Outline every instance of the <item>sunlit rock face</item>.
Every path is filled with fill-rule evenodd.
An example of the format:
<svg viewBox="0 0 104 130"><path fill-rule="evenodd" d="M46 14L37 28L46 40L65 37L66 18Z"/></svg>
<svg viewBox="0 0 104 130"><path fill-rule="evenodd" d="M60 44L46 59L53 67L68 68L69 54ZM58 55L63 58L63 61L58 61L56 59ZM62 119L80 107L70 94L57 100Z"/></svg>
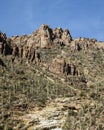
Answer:
<svg viewBox="0 0 104 130"><path fill-rule="evenodd" d="M44 24L42 24L39 29L34 32L33 33L29 35L15 36L11 37L12 43L17 45L18 46L23 45L21 46L26 46L31 47L31 46L35 48L50 48L54 45L61 44L59 45L65 44L63 45L68 45L72 40L72 38L70 34L69 30L65 29L64 31L62 28L51 29L48 25Z"/></svg>
<svg viewBox="0 0 104 130"><path fill-rule="evenodd" d="M69 30L65 29L63 32L62 36L62 40L65 45L68 45L72 40L71 34L70 34Z"/></svg>
<svg viewBox="0 0 104 130"><path fill-rule="evenodd" d="M54 43L59 44L69 45L72 40L71 34L70 34L69 30L65 29L64 31L62 28L57 28L53 30L54 39Z"/></svg>
<svg viewBox="0 0 104 130"><path fill-rule="evenodd" d="M40 46L41 48L50 47L52 44L52 29L50 29L48 25L41 25L39 32L40 32Z"/></svg>
<svg viewBox="0 0 104 130"><path fill-rule="evenodd" d="M27 59L32 61L36 58L37 53L36 50L39 49L44 49L44 48L48 49L53 48L56 46L60 47L67 46L68 46L70 51L75 52L75 51L79 51L83 50L85 52L89 50L97 49L101 49L104 50L104 44L101 42L97 42L97 40L96 39L82 38L75 39L73 40L72 38L69 30L60 28L61 27L53 29L48 26L49 25L43 24L42 24L39 29L33 32L32 34L28 35L24 35L20 36L16 35L17 36L12 36L11 38L7 38L5 33L0 32L0 54L3 55L8 55L8 54L13 56L13 60L16 56L21 58L22 59ZM59 65L56 65L58 70L61 66L59 68ZM39 56L40 54L38 53L38 57ZM55 70L56 72L58 71L56 70ZM59 70L58 72L60 72Z"/></svg>

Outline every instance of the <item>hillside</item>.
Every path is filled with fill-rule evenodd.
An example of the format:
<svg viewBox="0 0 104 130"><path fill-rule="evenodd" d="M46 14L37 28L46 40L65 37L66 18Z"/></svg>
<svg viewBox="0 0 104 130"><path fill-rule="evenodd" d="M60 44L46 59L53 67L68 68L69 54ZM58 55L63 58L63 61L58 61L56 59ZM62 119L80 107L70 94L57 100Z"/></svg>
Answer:
<svg viewBox="0 0 104 130"><path fill-rule="evenodd" d="M29 35L15 36L10 37L12 38L7 38L5 33L0 32L0 130L103 130L104 128L104 42L100 42L95 39L81 38L73 39L71 35L69 30L60 28L52 29L47 25L41 25L40 29L36 31Z"/></svg>

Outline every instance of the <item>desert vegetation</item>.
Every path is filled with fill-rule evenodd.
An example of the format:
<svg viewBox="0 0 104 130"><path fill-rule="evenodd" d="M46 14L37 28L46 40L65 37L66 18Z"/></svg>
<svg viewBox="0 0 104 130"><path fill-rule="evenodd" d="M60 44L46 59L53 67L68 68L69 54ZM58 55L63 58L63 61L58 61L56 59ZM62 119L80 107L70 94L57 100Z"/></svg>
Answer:
<svg viewBox="0 0 104 130"><path fill-rule="evenodd" d="M62 130L104 130L104 53L103 42L99 44L96 39L81 38L77 39L72 39L69 31L56 28L53 30L46 25L42 25L40 29L32 34L28 36L24 35L19 37L19 36L13 37L9 39L2 33L0 33L0 130L51 130L57 129ZM35 120L35 115L38 117ZM27 119L28 115L30 117Z"/></svg>

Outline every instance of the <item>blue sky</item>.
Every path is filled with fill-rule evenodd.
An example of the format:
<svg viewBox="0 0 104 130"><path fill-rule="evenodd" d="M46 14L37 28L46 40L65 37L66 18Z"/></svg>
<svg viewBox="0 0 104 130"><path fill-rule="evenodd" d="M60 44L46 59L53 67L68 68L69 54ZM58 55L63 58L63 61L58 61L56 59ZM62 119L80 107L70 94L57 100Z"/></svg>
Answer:
<svg viewBox="0 0 104 130"><path fill-rule="evenodd" d="M61 27L64 29L66 28L70 30L72 37L76 38L81 37L97 38L98 40L103 41L104 41L104 0L0 0L0 29L1 31L6 33L8 37L15 35L29 34L40 27L41 24L47 24L52 28Z"/></svg>

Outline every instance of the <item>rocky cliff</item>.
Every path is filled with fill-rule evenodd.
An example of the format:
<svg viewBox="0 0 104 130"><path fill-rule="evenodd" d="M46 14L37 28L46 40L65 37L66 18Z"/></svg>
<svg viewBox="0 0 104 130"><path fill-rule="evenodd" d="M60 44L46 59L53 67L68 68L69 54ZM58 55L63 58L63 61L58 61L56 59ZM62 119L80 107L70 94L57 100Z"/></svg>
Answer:
<svg viewBox="0 0 104 130"><path fill-rule="evenodd" d="M36 129L43 130L88 130L104 130L104 119L103 121L104 109L104 42L100 42L95 39L81 38L73 39L71 35L69 30L60 28L52 29L47 25L41 25L41 27L30 35L14 36L7 38L6 34L0 32L0 130L38 130Z"/></svg>
<svg viewBox="0 0 104 130"><path fill-rule="evenodd" d="M41 53L42 50L45 49L49 49L57 47L61 48L65 47L69 48L70 52L74 53L76 51L84 51L84 53L85 53L91 50L104 50L104 43L102 42L97 42L97 40L95 39L84 38L72 39L72 37L68 29L63 30L62 28L58 28L52 29L47 25L44 24L40 26L40 28L31 34L30 35L14 36L10 37L12 38L7 38L5 34L1 32L0 35L0 55L11 55L11 60L13 63L15 59L18 58L19 58L20 63L21 62L25 60L28 62L30 62L37 63L42 62ZM51 65L46 65L48 66L50 71L57 73L64 73L71 74L75 75L75 74L79 75L79 71L80 70L76 69L76 65L72 63L66 63L65 58L62 56L61 58L57 57L50 62L52 62ZM61 53L60 56L62 55Z"/></svg>

